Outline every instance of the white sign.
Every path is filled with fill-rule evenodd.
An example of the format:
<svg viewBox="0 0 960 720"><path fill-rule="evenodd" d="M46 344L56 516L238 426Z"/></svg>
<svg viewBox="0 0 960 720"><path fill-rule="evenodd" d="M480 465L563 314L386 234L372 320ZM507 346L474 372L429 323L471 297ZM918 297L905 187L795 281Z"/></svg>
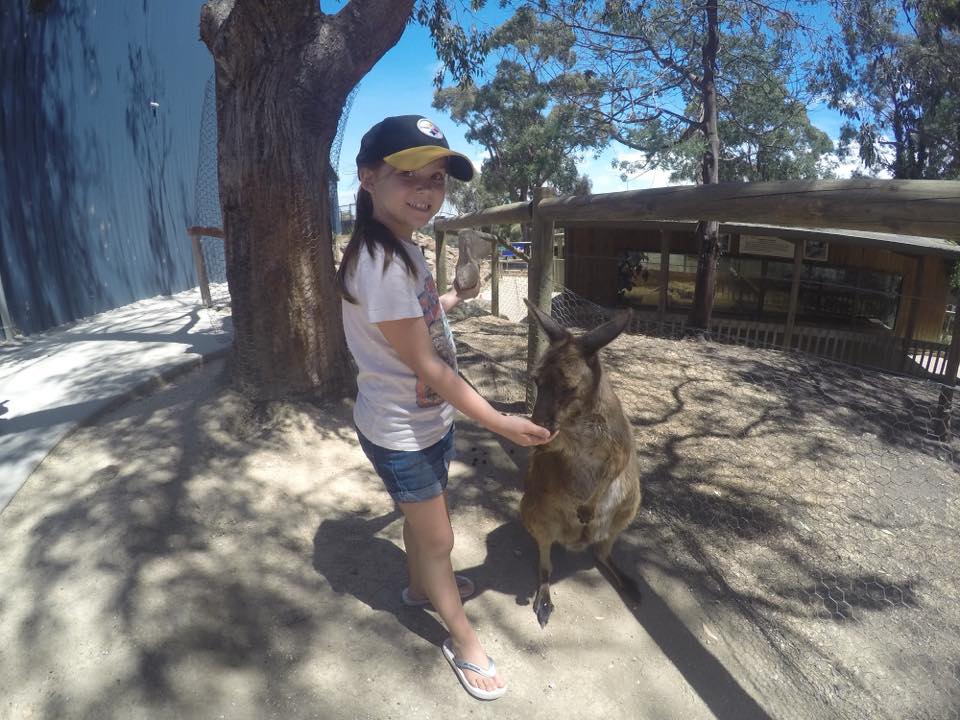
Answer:
<svg viewBox="0 0 960 720"><path fill-rule="evenodd" d="M739 250L741 254L747 254L786 258L793 258L795 251L793 242L774 237L764 236L740 235Z"/></svg>
<svg viewBox="0 0 960 720"><path fill-rule="evenodd" d="M824 240L804 240L804 260L827 261L829 252L829 243Z"/></svg>

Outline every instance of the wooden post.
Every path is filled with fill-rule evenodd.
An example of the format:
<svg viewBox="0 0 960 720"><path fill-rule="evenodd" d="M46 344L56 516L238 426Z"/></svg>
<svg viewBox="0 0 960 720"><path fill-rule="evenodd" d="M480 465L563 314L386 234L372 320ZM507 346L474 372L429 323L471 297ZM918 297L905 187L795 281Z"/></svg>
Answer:
<svg viewBox="0 0 960 720"><path fill-rule="evenodd" d="M442 295L447 289L446 254L446 239L444 230L438 230L435 225L435 280L437 285L438 293Z"/></svg>
<svg viewBox="0 0 960 720"><path fill-rule="evenodd" d="M562 228L558 232L555 227L552 237L551 261L553 270L553 290L557 292L562 292L566 286L566 230Z"/></svg>
<svg viewBox="0 0 960 720"><path fill-rule="evenodd" d="M666 316L668 301L670 237L668 233L664 230L660 230L660 287L658 309L660 327L660 331L664 332L666 320Z"/></svg>
<svg viewBox="0 0 960 720"><path fill-rule="evenodd" d="M952 339L948 355L946 371L936 413L935 429L941 441L949 441L951 436L951 417L954 394L958 371L960 367L960 308L955 314L952 330Z"/></svg>
<svg viewBox="0 0 960 720"><path fill-rule="evenodd" d="M5 340L9 341L14 339L15 333L13 322L9 312L2 281L2 277L0 277L0 321L1 322Z"/></svg>
<svg viewBox="0 0 960 720"><path fill-rule="evenodd" d="M758 306L757 310L758 316L758 320L762 320L764 309L765 299L767 284L768 260L764 259L761 262L761 271L760 275L761 279Z"/></svg>
<svg viewBox="0 0 960 720"><path fill-rule="evenodd" d="M804 240L795 240L794 264L790 300L789 307L784 336L784 348L790 351L797 310L804 244Z"/></svg>
<svg viewBox="0 0 960 720"><path fill-rule="evenodd" d="M554 222L542 216L539 212L538 206L542 199L555 196L553 190L547 186L535 189L532 210L530 261L528 268L528 300L547 314L551 314L551 300L553 285L553 244ZM534 383L528 379L539 358L541 350L541 330L536 320L530 315L528 323L528 351L527 364L528 378L526 390L526 400L528 411L532 411L536 398L536 389Z"/></svg>
<svg viewBox="0 0 960 720"><path fill-rule="evenodd" d="M197 277L203 305L208 308L212 306L208 277L200 240L201 235L192 228L188 231L190 236Z"/></svg>
<svg viewBox="0 0 960 720"><path fill-rule="evenodd" d="M916 258L916 262L910 307L907 325L903 341L903 349L900 360L899 369L902 373L909 359L909 350L915 333L917 318L919 311L920 301L919 292L922 285L925 257L920 256Z"/></svg>
<svg viewBox="0 0 960 720"><path fill-rule="evenodd" d="M500 264L499 257L499 245L498 240L495 235L491 243L491 312L494 317L499 317L500 310L499 305Z"/></svg>

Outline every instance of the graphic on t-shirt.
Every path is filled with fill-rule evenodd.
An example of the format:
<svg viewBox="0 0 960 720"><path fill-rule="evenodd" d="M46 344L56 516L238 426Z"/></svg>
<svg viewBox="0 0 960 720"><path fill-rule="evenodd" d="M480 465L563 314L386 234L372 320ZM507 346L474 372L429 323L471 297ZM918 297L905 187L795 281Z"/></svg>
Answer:
<svg viewBox="0 0 960 720"><path fill-rule="evenodd" d="M457 370L456 352L452 334L441 305L435 281L431 275L426 277L423 292L419 294L418 298L433 345L438 355L455 371ZM416 387L418 407L433 407L443 403L444 399L425 383L418 378Z"/></svg>

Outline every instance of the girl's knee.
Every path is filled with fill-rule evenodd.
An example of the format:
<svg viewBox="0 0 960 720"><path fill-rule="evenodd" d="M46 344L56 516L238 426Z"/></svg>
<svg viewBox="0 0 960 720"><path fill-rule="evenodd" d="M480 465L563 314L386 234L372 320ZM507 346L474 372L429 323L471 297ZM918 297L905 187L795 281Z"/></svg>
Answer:
<svg viewBox="0 0 960 720"><path fill-rule="evenodd" d="M441 497L434 500L415 504L401 505L405 515L407 531L412 534L417 550L421 555L438 556L448 555L452 552L454 544L454 537L444 499Z"/></svg>
<svg viewBox="0 0 960 720"><path fill-rule="evenodd" d="M417 540L417 546L421 553L432 556L443 557L451 555L454 545L454 535L451 527L447 524L446 527L434 528L427 529Z"/></svg>

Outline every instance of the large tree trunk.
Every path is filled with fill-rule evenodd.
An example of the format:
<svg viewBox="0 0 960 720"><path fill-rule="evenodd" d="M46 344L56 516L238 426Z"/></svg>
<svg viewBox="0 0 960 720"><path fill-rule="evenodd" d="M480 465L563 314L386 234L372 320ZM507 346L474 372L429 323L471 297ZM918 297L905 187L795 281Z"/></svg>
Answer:
<svg viewBox="0 0 960 720"><path fill-rule="evenodd" d="M320 12L318 0L209 0L201 11L200 35L215 59L220 192L225 234L227 279L230 290L235 337L231 363L234 382L247 394L259 400L306 394L324 397L341 395L353 384L335 287L328 187L330 179L329 154L344 103L352 88L384 53L399 40L415 0L353 0L335 16Z"/></svg>
<svg viewBox="0 0 960 720"><path fill-rule="evenodd" d="M702 162L702 180L705 185L719 183L719 140L717 118L717 105L715 81L719 46L719 33L717 0L707 0L705 8L707 19L707 36L702 49L703 67L703 76L701 84L704 113L703 126L708 143ZM716 220L702 220L698 223L696 234L699 250L699 255L693 307L689 319L689 325L694 329L709 330L715 293L716 273L719 256L718 231L719 225Z"/></svg>

